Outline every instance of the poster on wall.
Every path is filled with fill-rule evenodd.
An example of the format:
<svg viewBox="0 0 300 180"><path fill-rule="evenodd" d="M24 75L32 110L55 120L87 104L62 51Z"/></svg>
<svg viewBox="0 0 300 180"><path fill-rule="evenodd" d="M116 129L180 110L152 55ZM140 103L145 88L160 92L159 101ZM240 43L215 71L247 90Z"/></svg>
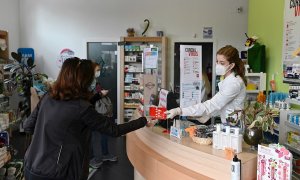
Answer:
<svg viewBox="0 0 300 180"><path fill-rule="evenodd" d="M32 48L18 48L17 50L18 54L21 54L22 60L21 58L21 62L27 65L27 61L30 57L33 61L34 64L34 61L35 58L34 53L34 49Z"/></svg>
<svg viewBox="0 0 300 180"><path fill-rule="evenodd" d="M64 48L66 49L61 50L60 54L57 60L57 65L60 69L63 63L66 59L74 57L75 55L74 51L70 50L72 49Z"/></svg>
<svg viewBox="0 0 300 180"><path fill-rule="evenodd" d="M181 108L196 104L201 102L201 97L202 75L202 46L181 45L180 48L180 106Z"/></svg>
<svg viewBox="0 0 300 180"><path fill-rule="evenodd" d="M206 39L212 39L213 37L213 32L212 27L204 27L203 30L203 38Z"/></svg>
<svg viewBox="0 0 300 180"><path fill-rule="evenodd" d="M157 68L158 56L158 49L157 47L153 47L151 48L144 48L144 57L145 69L155 69Z"/></svg>
<svg viewBox="0 0 300 180"><path fill-rule="evenodd" d="M283 55L282 53L283 64L284 78L293 79L297 81L300 77L300 32L300 2L299 4L297 0L286 0L285 3L284 27L283 36Z"/></svg>

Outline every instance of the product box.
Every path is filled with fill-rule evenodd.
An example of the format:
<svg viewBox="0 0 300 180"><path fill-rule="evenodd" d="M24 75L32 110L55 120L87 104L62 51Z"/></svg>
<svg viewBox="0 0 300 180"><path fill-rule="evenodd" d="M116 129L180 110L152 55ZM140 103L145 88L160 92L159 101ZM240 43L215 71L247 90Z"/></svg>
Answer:
<svg viewBox="0 0 300 180"><path fill-rule="evenodd" d="M166 115L165 113L167 109L164 107L151 106L150 108L149 106L149 115L154 118L157 119L164 120L166 119Z"/></svg>
<svg viewBox="0 0 300 180"><path fill-rule="evenodd" d="M277 144L273 144L275 145L270 145L269 147L258 145L257 174L257 180L289 180L291 179L292 171L292 160L293 158L291 153L284 147Z"/></svg>

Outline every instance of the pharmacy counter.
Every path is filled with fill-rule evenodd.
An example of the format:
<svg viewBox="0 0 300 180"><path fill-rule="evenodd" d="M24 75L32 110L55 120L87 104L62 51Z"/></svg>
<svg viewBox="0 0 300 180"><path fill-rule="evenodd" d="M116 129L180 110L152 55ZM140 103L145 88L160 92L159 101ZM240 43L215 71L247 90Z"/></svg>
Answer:
<svg viewBox="0 0 300 180"><path fill-rule="evenodd" d="M166 180L170 179L174 180L209 179L218 179L227 180L231 179L231 160L226 159L225 151L213 149L212 146L199 145L193 142L190 137L184 137L180 142L175 138L170 138L169 135L162 133L163 129L159 127L148 128L146 127L127 134L127 153L128 157L135 169L135 180ZM243 147L243 152L238 154L238 158L242 160L242 180L248 180L256 179L256 174L257 152L250 151L250 147Z"/></svg>

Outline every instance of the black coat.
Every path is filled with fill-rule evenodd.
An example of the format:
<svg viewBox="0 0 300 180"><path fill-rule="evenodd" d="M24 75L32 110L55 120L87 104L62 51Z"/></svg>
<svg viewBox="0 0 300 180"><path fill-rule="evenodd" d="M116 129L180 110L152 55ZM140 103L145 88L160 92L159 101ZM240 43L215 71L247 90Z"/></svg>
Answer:
<svg viewBox="0 0 300 180"><path fill-rule="evenodd" d="M73 100L65 101L52 99L49 95L45 95L35 109L24 123L24 128L26 133L33 133L32 141L25 155L25 164L27 179L66 179L75 180L86 179L88 168L87 164L88 160L89 135L91 130L99 131L99 132L113 136L119 136L140 128L145 126L147 122L146 118L143 117L130 122L118 125L112 122L107 118L96 112L92 106L88 101L80 100Z"/></svg>

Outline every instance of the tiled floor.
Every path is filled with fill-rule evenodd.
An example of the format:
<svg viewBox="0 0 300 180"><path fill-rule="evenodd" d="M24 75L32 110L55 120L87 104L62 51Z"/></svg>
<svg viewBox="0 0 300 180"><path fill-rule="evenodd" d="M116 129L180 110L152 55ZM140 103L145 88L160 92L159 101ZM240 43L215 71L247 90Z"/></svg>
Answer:
<svg viewBox="0 0 300 180"><path fill-rule="evenodd" d="M109 137L109 149L110 153L118 156L118 161L116 162L106 162L103 164L101 169L97 170L89 180L133 180L134 178L133 167L129 161L127 156L126 149L126 138L127 137L124 136L116 138ZM11 139L11 143L12 145L18 152L14 158L21 159L24 157L24 151L25 153L24 147L25 135L22 135L17 132L13 132L13 138Z"/></svg>
<svg viewBox="0 0 300 180"><path fill-rule="evenodd" d="M110 153L111 153L118 156L118 161L116 162L104 162L101 169L94 173L92 177L88 180L133 180L134 178L133 167L129 161L127 156L126 149L126 138L127 137L123 136L122 137L116 138L109 137L109 149Z"/></svg>

